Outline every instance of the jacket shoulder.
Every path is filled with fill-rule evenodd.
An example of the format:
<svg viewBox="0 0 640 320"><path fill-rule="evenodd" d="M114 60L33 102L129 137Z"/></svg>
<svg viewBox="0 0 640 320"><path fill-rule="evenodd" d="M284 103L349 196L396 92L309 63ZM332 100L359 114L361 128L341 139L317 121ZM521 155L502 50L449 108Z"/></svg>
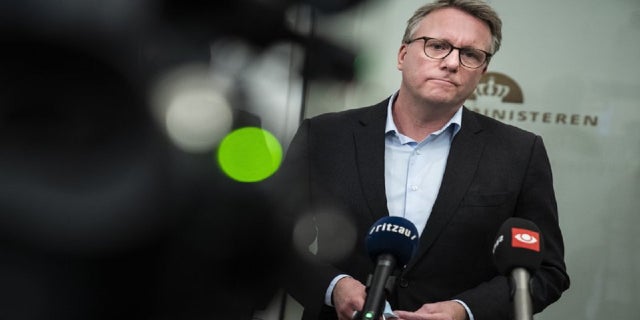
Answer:
<svg viewBox="0 0 640 320"><path fill-rule="evenodd" d="M328 124L339 122L367 122L379 118L386 118L386 107L388 99L378 103L378 104L335 112L327 112L304 120L315 124L329 123Z"/></svg>

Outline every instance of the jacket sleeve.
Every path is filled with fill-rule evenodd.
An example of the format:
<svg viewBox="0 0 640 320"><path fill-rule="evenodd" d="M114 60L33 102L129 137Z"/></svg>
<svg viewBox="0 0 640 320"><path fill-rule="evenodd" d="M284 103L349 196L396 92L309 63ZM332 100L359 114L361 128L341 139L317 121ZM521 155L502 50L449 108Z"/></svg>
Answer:
<svg viewBox="0 0 640 320"><path fill-rule="evenodd" d="M559 224L557 207L552 178L552 173L548 157L542 139L537 135L532 144L529 161L524 177L513 216L530 220L538 226L541 232L544 245L543 259L540 269L531 275L532 301L534 314L540 312L552 303L558 300L563 292L569 287L570 282L564 259L564 246L563 239ZM513 317L510 282L506 276L498 276L488 281L455 297L465 302L470 308L476 320L487 319L508 319Z"/></svg>
<svg viewBox="0 0 640 320"><path fill-rule="evenodd" d="M302 122L288 149L285 159L281 168L274 178L272 189L275 191L275 196L281 207L282 220L291 234L291 241L285 270L283 277L284 290L305 307L305 316L315 317L323 306L325 293L332 279L340 273L337 269L327 263L321 261L309 250L309 246L314 242L317 235L317 227L310 211L312 207L310 173L309 144L308 144L312 121L308 119Z"/></svg>

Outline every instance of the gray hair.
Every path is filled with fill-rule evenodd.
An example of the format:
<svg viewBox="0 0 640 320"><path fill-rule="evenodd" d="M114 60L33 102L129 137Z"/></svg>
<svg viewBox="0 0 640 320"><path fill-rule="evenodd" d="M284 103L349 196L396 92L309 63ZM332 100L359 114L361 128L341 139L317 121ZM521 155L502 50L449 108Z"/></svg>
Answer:
<svg viewBox="0 0 640 320"><path fill-rule="evenodd" d="M444 8L455 8L465 12L485 22L491 31L492 36L491 53L494 54L499 50L502 36L501 30L502 26L502 22L497 14L485 1L479 0L439 0L423 6L417 9L412 17L407 22L407 26L402 40L404 44L410 41L413 34L416 30L421 20L430 13L436 10Z"/></svg>

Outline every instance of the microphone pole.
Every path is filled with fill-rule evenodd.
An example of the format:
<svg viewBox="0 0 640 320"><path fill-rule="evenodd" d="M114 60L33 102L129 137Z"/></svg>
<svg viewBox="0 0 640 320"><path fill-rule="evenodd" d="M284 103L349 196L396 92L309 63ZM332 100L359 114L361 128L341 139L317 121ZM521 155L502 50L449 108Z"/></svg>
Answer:
<svg viewBox="0 0 640 320"><path fill-rule="evenodd" d="M526 268L519 267L512 269L511 276L515 288L514 291L514 320L533 320L533 312L530 291L530 275Z"/></svg>
<svg viewBox="0 0 640 320"><path fill-rule="evenodd" d="M389 280L392 273L395 269L396 263L395 257L391 254L381 254L378 258L377 264L370 282L371 286L367 292L367 298L361 314L363 320L369 320L378 319L384 308L386 293L387 281Z"/></svg>

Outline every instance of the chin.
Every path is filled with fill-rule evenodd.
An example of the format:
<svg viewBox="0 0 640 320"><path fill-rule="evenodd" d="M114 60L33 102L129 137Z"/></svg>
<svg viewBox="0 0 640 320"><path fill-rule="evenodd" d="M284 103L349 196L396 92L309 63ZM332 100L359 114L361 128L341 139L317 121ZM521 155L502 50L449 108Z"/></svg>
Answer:
<svg viewBox="0 0 640 320"><path fill-rule="evenodd" d="M432 105L445 106L452 106L452 107L456 106L456 107L461 105L464 100L461 100L457 97L455 97L451 95L431 95L423 97L423 101L428 104Z"/></svg>

